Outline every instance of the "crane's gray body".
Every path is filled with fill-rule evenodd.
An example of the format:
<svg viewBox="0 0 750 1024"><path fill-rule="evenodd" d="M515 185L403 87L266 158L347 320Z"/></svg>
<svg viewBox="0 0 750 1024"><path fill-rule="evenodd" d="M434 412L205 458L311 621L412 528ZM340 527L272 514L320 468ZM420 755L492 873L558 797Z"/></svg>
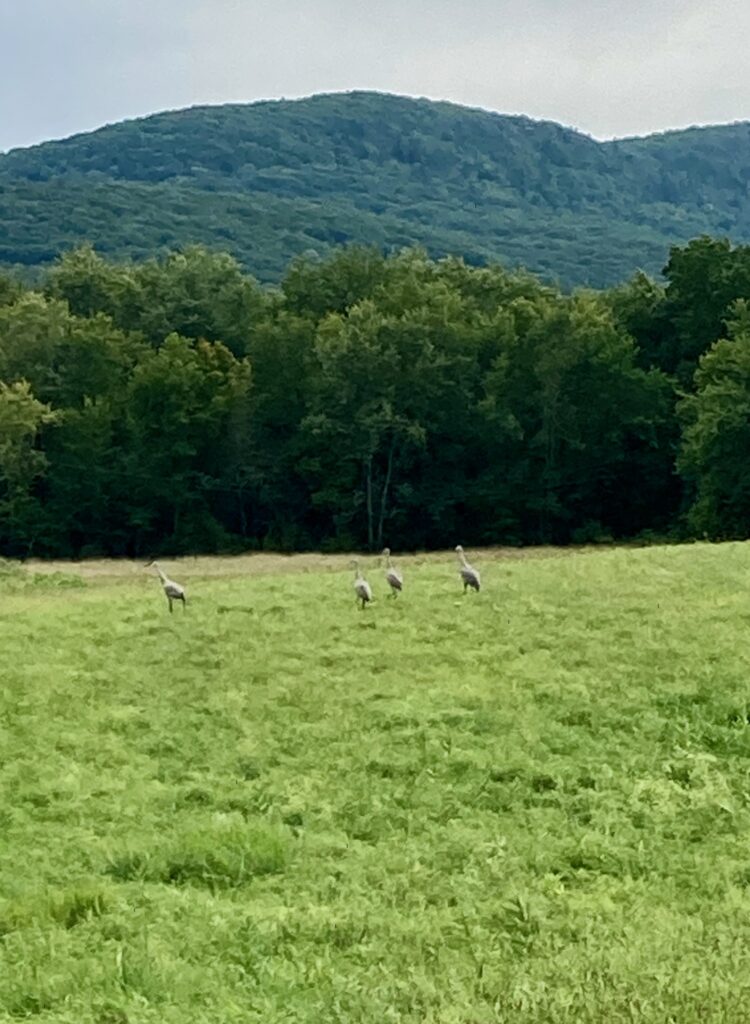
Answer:
<svg viewBox="0 0 750 1024"><path fill-rule="evenodd" d="M372 591L370 585L361 574L359 569L358 562L354 561L355 577L353 584L355 591L357 604L361 604L361 609L364 610L366 604L372 601Z"/></svg>
<svg viewBox="0 0 750 1024"><path fill-rule="evenodd" d="M383 553L386 559L386 565L385 578L389 585L391 596L396 597L398 593L403 590L403 575L391 564L390 548L384 548Z"/></svg>
<svg viewBox="0 0 750 1024"><path fill-rule="evenodd" d="M455 549L459 558L459 574L464 586L464 594L469 587L477 592L480 592L481 581L479 572L468 563L461 545L457 545Z"/></svg>
<svg viewBox="0 0 750 1024"><path fill-rule="evenodd" d="M161 581L163 590L167 599L170 613L173 613L173 601L181 601L184 611L186 607L186 596L184 588L180 585L166 576L156 561L148 564L153 566L157 572Z"/></svg>

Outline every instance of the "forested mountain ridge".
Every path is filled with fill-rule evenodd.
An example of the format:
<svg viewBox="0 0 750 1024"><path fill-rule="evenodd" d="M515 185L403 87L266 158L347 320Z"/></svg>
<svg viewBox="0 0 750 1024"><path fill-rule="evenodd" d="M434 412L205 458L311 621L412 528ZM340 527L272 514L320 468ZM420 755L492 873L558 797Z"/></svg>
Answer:
<svg viewBox="0 0 750 1024"><path fill-rule="evenodd" d="M50 261L62 249L87 239L109 255L139 258L194 241L231 251L261 280L277 280L291 257L310 248L322 253L343 242L365 242L389 249L419 243L433 255L460 254L471 263L494 261L521 265L567 284L607 285L627 277L637 266L658 273L671 245L703 233L730 235L735 241L750 240L750 123L701 128L603 143L555 124L435 102L364 92L313 96L309 99L202 107L158 114L0 156L0 263L34 266Z"/></svg>

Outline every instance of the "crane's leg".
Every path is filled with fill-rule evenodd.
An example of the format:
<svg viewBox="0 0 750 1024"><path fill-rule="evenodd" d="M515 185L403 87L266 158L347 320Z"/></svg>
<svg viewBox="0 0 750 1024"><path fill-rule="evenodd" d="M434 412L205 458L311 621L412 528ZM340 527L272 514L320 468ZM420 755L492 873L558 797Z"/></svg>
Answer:
<svg viewBox="0 0 750 1024"><path fill-rule="evenodd" d="M171 614L173 611L173 603L171 597L167 597L168 601L169 611Z"/></svg>
<svg viewBox="0 0 750 1024"><path fill-rule="evenodd" d="M183 605L183 612L185 612L186 608L186 599L184 595L181 597L181 601Z"/></svg>

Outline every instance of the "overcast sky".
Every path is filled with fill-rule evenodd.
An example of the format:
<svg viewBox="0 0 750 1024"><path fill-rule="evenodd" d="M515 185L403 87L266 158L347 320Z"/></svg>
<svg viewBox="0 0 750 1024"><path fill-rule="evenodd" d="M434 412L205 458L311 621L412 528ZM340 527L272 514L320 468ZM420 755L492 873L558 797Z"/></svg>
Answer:
<svg viewBox="0 0 750 1024"><path fill-rule="evenodd" d="M555 120L601 138L646 133L661 129L750 118L750 74L747 61L750 3L742 0L385 0L0 0L0 150L83 131L127 117L196 104L308 95L314 92L369 89L444 99L497 111Z"/></svg>

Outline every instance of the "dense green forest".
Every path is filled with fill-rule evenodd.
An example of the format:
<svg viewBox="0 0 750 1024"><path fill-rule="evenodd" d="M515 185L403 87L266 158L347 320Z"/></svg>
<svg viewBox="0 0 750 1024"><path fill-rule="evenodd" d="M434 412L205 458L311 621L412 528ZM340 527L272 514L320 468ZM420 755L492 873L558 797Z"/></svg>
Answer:
<svg viewBox="0 0 750 1024"><path fill-rule="evenodd" d="M750 242L750 124L742 123L601 143L555 124L421 100L364 92L318 96L303 100L199 108L159 114L0 156L0 263L33 270L50 262L63 250L87 240L109 257L142 259L196 242L233 254L258 280L277 283L290 259L311 249L323 256L342 243L368 243L388 251L419 244L434 258L459 253L471 266L495 262L524 267L564 286L610 287L640 268L656 276L667 258L669 246L705 233Z"/></svg>
<svg viewBox="0 0 750 1024"><path fill-rule="evenodd" d="M327 259L307 257L291 262L278 288L261 287L231 256L195 247L136 264L107 261L88 246L73 250L54 263L35 290L0 275L0 551L9 556L84 556L272 548L431 547L456 544L575 542L646 535L745 537L750 518L750 248L704 236L672 250L660 284L641 273L611 291L564 293L523 272L472 267L456 257L435 261L416 248L385 257L375 248L343 247Z"/></svg>

